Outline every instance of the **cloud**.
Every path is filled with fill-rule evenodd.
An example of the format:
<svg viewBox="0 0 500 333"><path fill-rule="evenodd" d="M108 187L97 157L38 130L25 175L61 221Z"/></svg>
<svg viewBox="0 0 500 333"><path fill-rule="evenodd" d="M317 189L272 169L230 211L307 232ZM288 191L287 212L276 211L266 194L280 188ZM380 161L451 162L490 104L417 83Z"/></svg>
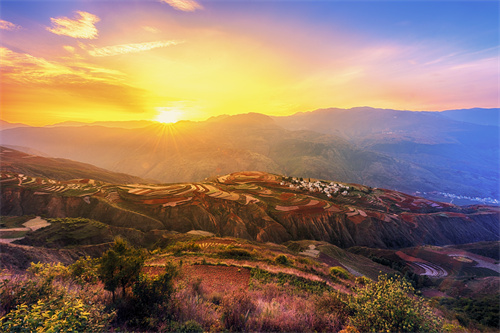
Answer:
<svg viewBox="0 0 500 333"><path fill-rule="evenodd" d="M160 31L160 30L154 27L148 26L143 26L142 29L148 32L155 33L159 33Z"/></svg>
<svg viewBox="0 0 500 333"><path fill-rule="evenodd" d="M166 3L172 7L178 10L190 12L194 11L198 9L203 9L203 6L197 2L193 0L159 0L162 2Z"/></svg>
<svg viewBox="0 0 500 333"><path fill-rule="evenodd" d="M0 47L0 56L2 59L2 66L1 68L2 80L23 83L31 83L48 84L69 78L88 81L104 81L119 84L123 76L122 72L107 69L84 63L72 63L67 65L63 63L50 61L43 58L33 56L28 54L18 53L4 47Z"/></svg>
<svg viewBox="0 0 500 333"><path fill-rule="evenodd" d="M183 41L170 40L172 41L160 41L141 43L135 43L110 46L100 48L96 48L88 51L90 55L97 57L112 56L124 54L141 52L151 50L157 48L170 46L179 44L185 42Z"/></svg>
<svg viewBox="0 0 500 333"><path fill-rule="evenodd" d="M4 20L0 20L0 30L7 30L11 31L21 29L21 26L15 24Z"/></svg>
<svg viewBox="0 0 500 333"><path fill-rule="evenodd" d="M119 71L101 67L83 62L61 62L53 61L23 53L18 53L4 47L0 47L0 56L2 63L0 70L0 78L4 91L12 92L12 94L4 92L2 104L15 105L25 104L26 96L43 96L49 104L58 105L62 103L68 103L68 96L72 96L78 99L70 101L76 105L88 105L93 103L111 105L132 112L144 112L144 99L147 94L145 90L131 86L128 82L126 75Z"/></svg>
<svg viewBox="0 0 500 333"><path fill-rule="evenodd" d="M71 19L66 17L55 18L51 18L52 27L47 27L46 29L54 34L67 36L75 38L88 39L96 39L98 36L98 31L96 27L95 28L95 23L99 22L100 18L95 15L91 14L87 12L80 11L76 11L75 19Z"/></svg>

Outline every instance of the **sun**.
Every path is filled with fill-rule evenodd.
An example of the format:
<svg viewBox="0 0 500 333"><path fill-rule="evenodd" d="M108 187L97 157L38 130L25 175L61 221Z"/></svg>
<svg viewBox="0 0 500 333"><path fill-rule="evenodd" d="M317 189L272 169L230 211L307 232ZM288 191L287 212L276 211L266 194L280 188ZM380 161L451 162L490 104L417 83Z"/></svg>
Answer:
<svg viewBox="0 0 500 333"><path fill-rule="evenodd" d="M175 123L180 120L180 117L182 113L179 109L172 108L166 107L158 107L156 109L158 113L155 119L155 121L166 124Z"/></svg>

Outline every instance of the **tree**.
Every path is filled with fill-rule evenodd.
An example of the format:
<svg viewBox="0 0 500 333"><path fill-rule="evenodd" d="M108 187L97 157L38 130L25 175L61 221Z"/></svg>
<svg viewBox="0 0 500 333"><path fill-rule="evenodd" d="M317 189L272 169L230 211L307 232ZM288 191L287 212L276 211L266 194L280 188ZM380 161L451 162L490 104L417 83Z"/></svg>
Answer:
<svg viewBox="0 0 500 333"><path fill-rule="evenodd" d="M127 242L119 237L115 239L113 246L100 258L100 261L98 271L99 278L104 284L105 289L112 292L114 302L115 298L115 289L121 286L122 290L122 297L124 297L126 292L126 288L134 282L136 281L143 266L145 258L141 251L129 246Z"/></svg>

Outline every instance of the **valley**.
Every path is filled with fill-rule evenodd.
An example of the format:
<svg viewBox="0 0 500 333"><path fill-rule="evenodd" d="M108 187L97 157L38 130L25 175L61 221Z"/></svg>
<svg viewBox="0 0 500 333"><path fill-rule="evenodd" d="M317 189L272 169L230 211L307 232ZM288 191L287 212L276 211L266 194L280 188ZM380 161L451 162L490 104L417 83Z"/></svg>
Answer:
<svg viewBox="0 0 500 333"><path fill-rule="evenodd" d="M117 306L97 280L99 264L121 240L145 255L138 281L156 281L175 266L169 313L170 318L156 319L176 332L176 325L192 325L199 331L232 329L337 331L355 324L356 298L388 277L409 281L416 292L440 309L439 325L487 331L496 325L488 306L478 318L476 312L456 312L460 296L472 303L485 302L491 305L490 292L500 287L498 258L487 257L499 249L499 207L483 205L461 206L431 200L385 189L337 181L286 176L258 171L236 172L195 182L165 184L142 181L108 172L97 172L107 179L74 178L82 173L73 161L58 160L54 170L52 160L1 147L1 155L8 163L2 165L0 182L1 192L0 259L5 290L9 290L27 276L41 284L49 275L72 285L85 276L85 288L100 294L96 304ZM123 312L141 300L134 286L125 288L118 310L113 320L106 322L107 327L149 330L156 330L157 326ZM228 316L240 312L237 303L246 304L247 320L227 321ZM52 281L52 286L69 297L71 292ZM78 275L71 275L77 264L87 267ZM23 167L24 160L39 160L28 169ZM332 306L336 309L328 315L324 310ZM113 182L119 175L125 182ZM304 317L312 320L304 327ZM74 284L72 291L82 288ZM99 317L107 312L99 309Z"/></svg>

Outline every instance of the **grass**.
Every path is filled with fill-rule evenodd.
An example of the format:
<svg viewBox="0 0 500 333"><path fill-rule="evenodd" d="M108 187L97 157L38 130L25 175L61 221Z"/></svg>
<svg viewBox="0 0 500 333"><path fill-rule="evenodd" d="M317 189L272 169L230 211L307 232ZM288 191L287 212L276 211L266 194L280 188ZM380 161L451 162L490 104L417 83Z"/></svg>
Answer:
<svg viewBox="0 0 500 333"><path fill-rule="evenodd" d="M23 224L24 223L36 217L34 216L36 215L26 215L22 216L0 216L0 228L17 228L24 227Z"/></svg>

